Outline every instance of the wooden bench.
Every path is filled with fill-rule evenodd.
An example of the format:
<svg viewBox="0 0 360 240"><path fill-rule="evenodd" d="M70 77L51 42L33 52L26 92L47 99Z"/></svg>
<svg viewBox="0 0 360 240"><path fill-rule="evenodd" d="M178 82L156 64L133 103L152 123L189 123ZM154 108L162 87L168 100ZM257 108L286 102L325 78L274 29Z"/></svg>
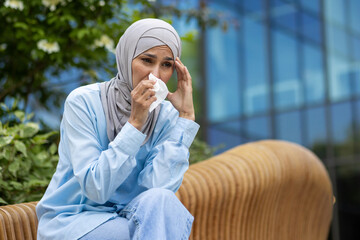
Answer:
<svg viewBox="0 0 360 240"><path fill-rule="evenodd" d="M308 239L321 240L327 239L332 217L333 199L331 182L323 164L312 152L298 145L284 141L268 140L242 145L202 162L191 165L184 177L183 183L176 195L195 217L190 240L232 240L236 239L249 240L304 240ZM27 240L36 239L37 221L35 210L36 202L4 206L0 207L0 240Z"/></svg>

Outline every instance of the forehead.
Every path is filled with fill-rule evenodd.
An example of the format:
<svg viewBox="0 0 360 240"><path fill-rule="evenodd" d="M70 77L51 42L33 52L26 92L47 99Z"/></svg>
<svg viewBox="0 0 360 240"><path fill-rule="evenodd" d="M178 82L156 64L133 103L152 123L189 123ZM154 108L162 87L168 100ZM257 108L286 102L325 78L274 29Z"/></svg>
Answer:
<svg viewBox="0 0 360 240"><path fill-rule="evenodd" d="M161 45L163 46L157 46L150 49L142 53L147 53L155 55L163 55L165 57L169 57L173 58L173 54L170 48L166 45Z"/></svg>

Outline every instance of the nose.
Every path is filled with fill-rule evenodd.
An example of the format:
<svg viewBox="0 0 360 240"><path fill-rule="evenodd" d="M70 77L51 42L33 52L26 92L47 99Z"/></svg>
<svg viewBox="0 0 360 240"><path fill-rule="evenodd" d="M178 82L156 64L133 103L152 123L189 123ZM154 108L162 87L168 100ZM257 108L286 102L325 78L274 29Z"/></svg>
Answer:
<svg viewBox="0 0 360 240"><path fill-rule="evenodd" d="M154 66L154 68L152 70L152 74L158 78L160 78L160 66Z"/></svg>

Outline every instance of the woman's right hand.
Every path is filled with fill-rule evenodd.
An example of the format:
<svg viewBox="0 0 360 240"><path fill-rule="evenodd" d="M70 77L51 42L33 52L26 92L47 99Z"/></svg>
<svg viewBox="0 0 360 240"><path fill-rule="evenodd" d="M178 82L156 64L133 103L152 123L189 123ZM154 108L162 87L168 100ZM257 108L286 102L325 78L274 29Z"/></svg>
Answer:
<svg viewBox="0 0 360 240"><path fill-rule="evenodd" d="M128 120L130 124L131 124L140 131L145 123L147 119L149 113L149 109L151 104L156 101L155 92L153 91L153 87L155 83L155 81L151 80L143 80L135 87L131 93L131 112L129 120Z"/></svg>

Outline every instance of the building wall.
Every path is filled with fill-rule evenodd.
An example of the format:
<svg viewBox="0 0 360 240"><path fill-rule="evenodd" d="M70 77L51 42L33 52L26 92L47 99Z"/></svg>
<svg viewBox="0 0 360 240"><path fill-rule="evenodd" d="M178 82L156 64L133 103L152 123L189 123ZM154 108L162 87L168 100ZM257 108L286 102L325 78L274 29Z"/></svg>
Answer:
<svg viewBox="0 0 360 240"><path fill-rule="evenodd" d="M269 138L286 140L298 143L314 151L325 164L332 180L337 203L335 204L333 225L329 239L360 239L360 147L360 1L349 0L213 0L204 2L211 10L222 12L221 19L228 22L227 26L221 25L215 28L207 28L203 33L205 91L205 124L207 141L214 146L225 145L219 152L243 143Z"/></svg>

